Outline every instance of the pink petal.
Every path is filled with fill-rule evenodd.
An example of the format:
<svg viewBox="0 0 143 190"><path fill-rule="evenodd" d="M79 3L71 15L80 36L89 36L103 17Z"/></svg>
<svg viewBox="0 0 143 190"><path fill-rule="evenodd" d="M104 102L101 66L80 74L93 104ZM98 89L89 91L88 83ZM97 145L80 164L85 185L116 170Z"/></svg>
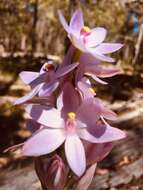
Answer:
<svg viewBox="0 0 143 190"><path fill-rule="evenodd" d="M58 11L58 15L61 23L62 25L68 34L70 31L70 29L64 17L61 12L62 11Z"/></svg>
<svg viewBox="0 0 143 190"><path fill-rule="evenodd" d="M78 34L80 34L80 30L83 28L84 24L82 11L80 10L76 10L73 15L70 22L70 28Z"/></svg>
<svg viewBox="0 0 143 190"><path fill-rule="evenodd" d="M111 120L116 120L117 118L117 117L116 113L105 107L102 109L102 114L103 118L105 118Z"/></svg>
<svg viewBox="0 0 143 190"><path fill-rule="evenodd" d="M63 131L64 130L54 129L42 129L28 140L25 142L22 151L23 155L28 156L38 156L51 153L52 152L58 148L64 141L65 139L65 135Z"/></svg>
<svg viewBox="0 0 143 190"><path fill-rule="evenodd" d="M93 98L94 97L96 93L91 92L90 88L92 87L88 84L81 81L79 81L77 85L79 90L80 91L82 96L83 96L84 99L91 98Z"/></svg>
<svg viewBox="0 0 143 190"><path fill-rule="evenodd" d="M52 81L48 83L44 83L44 84L40 90L39 92L39 96L49 96L56 90L59 85L59 81L57 80L53 80L55 81Z"/></svg>
<svg viewBox="0 0 143 190"><path fill-rule="evenodd" d="M26 103L28 101L38 94L39 90L41 89L42 85L41 84L37 86L31 91L31 92L20 98L15 101L14 104L15 105Z"/></svg>
<svg viewBox="0 0 143 190"><path fill-rule="evenodd" d="M45 97L35 97L31 99L26 102L28 104L38 104L47 106L49 108L54 107L55 101L55 97L53 96L49 96Z"/></svg>
<svg viewBox="0 0 143 190"><path fill-rule="evenodd" d="M26 107L26 111L29 113L31 117L39 123L46 126L54 128L63 128L64 126L64 122L62 118L61 119L61 115L60 111L59 111L54 108L48 109L46 110L45 106L35 105L30 105Z"/></svg>
<svg viewBox="0 0 143 190"><path fill-rule="evenodd" d="M63 106L63 111L65 115L69 112L76 112L78 107L79 107L80 103L81 100L79 95L77 91L76 91L71 83L67 83L64 85L63 94L63 102L64 108Z"/></svg>
<svg viewBox="0 0 143 190"><path fill-rule="evenodd" d="M71 45L66 54L64 58L64 60L62 64L63 66L71 64L73 56L75 51L75 47L72 45Z"/></svg>
<svg viewBox="0 0 143 190"><path fill-rule="evenodd" d="M90 164L92 164L96 162L99 162L105 158L111 151L114 145L114 143L99 143L101 144L97 143L99 144L93 143L95 144L91 143L87 142L88 141L83 141L84 146L86 154L87 163Z"/></svg>
<svg viewBox="0 0 143 190"><path fill-rule="evenodd" d="M96 51L100 53L98 54L106 54L114 52L118 50L123 47L123 45L119 43L101 43L100 45L96 47Z"/></svg>
<svg viewBox="0 0 143 190"><path fill-rule="evenodd" d="M78 132L78 136L84 140L85 140L92 143L100 143L96 137L95 137L86 130L88 129L81 128L83 129L79 129ZM95 128L95 130L96 130L96 129Z"/></svg>
<svg viewBox="0 0 143 190"><path fill-rule="evenodd" d="M86 75L91 77L96 81L100 83L106 85L104 84L108 84L108 83L100 79L95 75L91 73L85 73Z"/></svg>
<svg viewBox="0 0 143 190"><path fill-rule="evenodd" d="M93 103L94 105L100 107L101 111L101 116L104 118L111 120L116 120L117 118L117 117L116 113L112 111L107 107L104 105L102 101L98 98L94 98Z"/></svg>
<svg viewBox="0 0 143 190"><path fill-rule="evenodd" d="M43 73L38 76L40 77L38 77L30 83L30 86L33 88L41 83L43 83L46 79L47 77L48 79L48 73Z"/></svg>
<svg viewBox="0 0 143 190"><path fill-rule="evenodd" d="M57 109L60 110L63 108L63 90L58 97L57 100Z"/></svg>
<svg viewBox="0 0 143 190"><path fill-rule="evenodd" d="M93 64L90 64L86 66L85 69L86 72L89 73L93 74L99 77L105 78L106 77L111 77L116 75L120 73L121 73L120 70L115 68L115 69L101 67Z"/></svg>
<svg viewBox="0 0 143 190"><path fill-rule="evenodd" d="M84 43L83 38L79 37L74 33L70 33L68 37L69 37L73 45L74 46L78 49L82 51L83 52L87 52L87 50Z"/></svg>
<svg viewBox="0 0 143 190"><path fill-rule="evenodd" d="M65 143L65 152L68 163L73 172L78 176L81 176L84 172L86 168L86 162L84 148L82 143L78 137L79 136L73 135L69 136L67 136Z"/></svg>
<svg viewBox="0 0 143 190"><path fill-rule="evenodd" d="M63 76L75 69L79 64L78 62L76 63L74 63L63 67L59 67L56 72L56 74L55 72L56 78L62 77Z"/></svg>
<svg viewBox="0 0 143 190"><path fill-rule="evenodd" d="M115 62L115 59L112 58L104 55L100 53L100 55L97 51L96 53L96 48L94 52L92 51L91 50L91 54L96 58L102 61L109 62Z"/></svg>
<svg viewBox="0 0 143 190"><path fill-rule="evenodd" d="M82 121L82 122L87 124L90 125L95 125L98 120L100 119L101 113L101 107L98 105L94 105L93 102L93 98L88 98L90 99L86 99L80 106L77 111L77 116L78 120Z"/></svg>
<svg viewBox="0 0 143 190"><path fill-rule="evenodd" d="M93 179L95 172L96 167L97 165L95 162L93 165L89 167L84 175L79 181L75 190L87 190L91 183Z"/></svg>
<svg viewBox="0 0 143 190"><path fill-rule="evenodd" d="M37 72L23 71L19 74L19 75L21 79L22 79L25 84L29 84L38 77L39 77L39 73Z"/></svg>
<svg viewBox="0 0 143 190"><path fill-rule="evenodd" d="M75 84L77 84L77 82L81 80L83 78L84 74L84 66L81 64L80 64L77 69L75 73Z"/></svg>
<svg viewBox="0 0 143 190"><path fill-rule="evenodd" d="M82 53L80 57L80 63L85 65L88 66L92 64L96 66L100 64L100 61L94 58L96 57L93 56L89 53Z"/></svg>
<svg viewBox="0 0 143 190"><path fill-rule="evenodd" d="M117 128L112 127L108 124L107 123L104 125L97 125L97 124L93 126L88 128L89 131L92 136L94 136L95 140L94 142L94 139L91 139L90 142L97 143L104 143L116 141L122 139L126 137L126 133L121 130ZM86 140L88 136L86 136L86 132L84 130L81 135L80 133L80 137L82 134L82 138L84 138Z"/></svg>
<svg viewBox="0 0 143 190"><path fill-rule="evenodd" d="M98 105L101 109L101 116L104 118L111 120L116 120L117 118L117 117L116 113L112 111L107 107L104 105L102 101L98 98L94 98L93 104Z"/></svg>
<svg viewBox="0 0 143 190"><path fill-rule="evenodd" d="M87 36L85 40L86 40L86 46L89 47L94 47L98 45L103 42L105 38L107 33L106 29L105 29L101 27L97 27L91 30L91 34Z"/></svg>

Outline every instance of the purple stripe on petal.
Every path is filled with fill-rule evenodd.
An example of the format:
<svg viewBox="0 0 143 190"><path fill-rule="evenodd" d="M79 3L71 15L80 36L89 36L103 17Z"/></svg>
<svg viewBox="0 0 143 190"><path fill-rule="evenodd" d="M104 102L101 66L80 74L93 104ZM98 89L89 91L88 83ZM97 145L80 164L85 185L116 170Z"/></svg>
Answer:
<svg viewBox="0 0 143 190"><path fill-rule="evenodd" d="M70 167L75 174L80 177L84 172L86 168L86 161L84 149L83 145L81 141L78 136L74 135L70 135L72 136L67 136L65 143L65 152L68 163Z"/></svg>
<svg viewBox="0 0 143 190"><path fill-rule="evenodd" d="M22 151L23 155L28 156L38 156L48 154L54 151L63 143L65 139L65 135L63 131L64 130L50 129L41 129L37 134L33 136L28 140L25 142Z"/></svg>

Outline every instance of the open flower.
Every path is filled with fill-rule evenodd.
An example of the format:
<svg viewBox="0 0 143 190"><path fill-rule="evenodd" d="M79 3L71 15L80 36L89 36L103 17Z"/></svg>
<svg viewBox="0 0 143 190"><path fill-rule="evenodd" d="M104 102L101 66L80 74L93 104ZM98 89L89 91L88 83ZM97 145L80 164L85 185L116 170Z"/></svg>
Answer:
<svg viewBox="0 0 143 190"><path fill-rule="evenodd" d="M101 116L108 116L105 114L101 114L102 110L98 104L94 104L90 99L85 101L81 103L80 98L78 93L70 83L66 83L64 87L63 96L63 102L58 101L57 109L53 108L48 110L44 110L42 106L30 105L26 108L31 117L43 126L43 128L36 132L30 139L26 141L23 147L23 154L29 156L38 156L51 153L55 150L65 142L65 154L69 165L72 170L76 175L81 176L84 172L86 168L86 158L84 148L81 139L83 139L92 143L103 143L115 141L121 139L125 137L125 133L122 131L105 124L99 125L98 126L98 122Z"/></svg>
<svg viewBox="0 0 143 190"><path fill-rule="evenodd" d="M106 36L107 31L103 28L102 27L98 27L91 29L86 26L84 26L83 16L81 10L77 10L73 15L70 21L70 24L68 25L65 19L59 10L59 16L61 23L68 34L68 36L74 46L84 53L88 53L94 57L95 57L100 60L109 62L113 62L115 60L112 58L107 56L106 54L111 53L116 51L122 47L122 44L118 43L103 43L104 40Z"/></svg>
<svg viewBox="0 0 143 190"><path fill-rule="evenodd" d="M60 78L62 77L73 70L76 66L77 68L78 63L71 64L63 66L61 64L56 70L53 64L51 64L45 63L41 69L40 72L36 72L24 71L20 73L20 78L25 82L23 83L28 84L32 87L32 91L26 95L21 98L20 98L13 104L21 104L30 101L33 97L37 95L41 97L42 96L50 96L53 92L58 87L60 82ZM35 100L35 102L37 101L39 100ZM41 101L42 103L42 100Z"/></svg>

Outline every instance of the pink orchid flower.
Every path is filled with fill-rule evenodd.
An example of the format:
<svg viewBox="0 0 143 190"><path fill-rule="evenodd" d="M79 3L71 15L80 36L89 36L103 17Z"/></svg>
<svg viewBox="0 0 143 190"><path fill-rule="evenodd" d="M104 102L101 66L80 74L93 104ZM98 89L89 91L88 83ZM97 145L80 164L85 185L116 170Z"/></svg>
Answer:
<svg viewBox="0 0 143 190"><path fill-rule="evenodd" d="M81 10L76 10L78 11L75 11L70 21L70 24L68 25L65 19L60 11L58 12L59 14L59 18L61 23L68 34L68 36L74 46L81 51L85 53L88 53L94 57L100 60L110 62L114 62L114 59L105 55L114 52L120 49L123 45L119 43L103 43L104 40L106 36L107 31L103 28L102 27L98 27L91 29L90 29L86 26L84 26L84 24L82 12Z"/></svg>
<svg viewBox="0 0 143 190"><path fill-rule="evenodd" d="M38 72L24 71L20 73L20 77L23 81L25 84L29 84L32 88L32 90L31 92L15 101L15 105L19 104L26 103L29 101L31 102L31 99L36 96L40 96L39 101L40 99L41 103L45 101L44 99L42 102L43 96L50 96L56 89L59 85L60 81L61 76L62 77L76 68L79 63L76 63L63 66L62 65L55 69L53 64L51 64L45 63L42 67L40 71L41 72ZM39 100L35 100L36 103ZM48 99L49 99L48 97L47 101L48 103Z"/></svg>
<svg viewBox="0 0 143 190"><path fill-rule="evenodd" d="M92 103L91 99L85 101L81 103L81 100L78 93L70 83L66 83L64 87L63 94L59 99L63 98L62 103L60 99L57 102L57 109L53 108L48 110L43 109L43 106L29 105L27 108L27 112L30 114L31 118L35 120L43 126L43 128L35 132L32 137L24 143L23 150L23 155L32 156L38 156L50 153L54 151L64 143L66 159L71 169L77 176L81 176L84 172L86 168L86 157L84 148L81 138L92 143L103 143L115 141L121 139L125 137L125 133L117 128L114 128L108 125L102 124L98 125L97 121L98 122L101 116L110 118L107 113L101 113L102 111L100 107Z"/></svg>

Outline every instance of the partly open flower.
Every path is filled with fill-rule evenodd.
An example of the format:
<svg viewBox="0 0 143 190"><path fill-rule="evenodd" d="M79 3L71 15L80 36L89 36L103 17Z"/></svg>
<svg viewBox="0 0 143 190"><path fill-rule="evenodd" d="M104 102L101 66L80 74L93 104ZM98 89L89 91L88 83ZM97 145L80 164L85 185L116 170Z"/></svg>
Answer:
<svg viewBox="0 0 143 190"><path fill-rule="evenodd" d="M45 63L41 69L40 72L36 72L24 71L20 73L20 78L25 82L23 83L28 84L31 86L32 90L31 92L21 98L20 98L13 104L20 104L25 103L29 101L31 102L33 97L37 96L37 95L41 97L40 99L44 99L43 98L42 96L50 96L59 85L60 81L61 76L62 77L73 70L76 66L77 68L78 63L71 64L63 66L62 65L57 68L55 68L53 64L51 64ZM50 97L49 98L45 100L48 101ZM34 101L37 102L38 100L38 99ZM40 100L41 102L42 104L42 100Z"/></svg>
<svg viewBox="0 0 143 190"><path fill-rule="evenodd" d="M95 57L100 60L110 62L114 62L114 59L110 57L109 57L105 54L108 54L116 51L122 47L122 44L118 43L103 43L104 40L106 36L107 31L103 28L101 27L97 27L93 29L91 29L86 26L84 26L83 16L81 10L77 10L73 15L70 21L70 24L68 25L64 17L63 16L59 10L59 16L61 23L68 34L68 36L74 46L81 51L85 53L88 53L94 57Z"/></svg>
<svg viewBox="0 0 143 190"><path fill-rule="evenodd" d="M29 156L38 156L50 153L54 151L65 142L65 154L69 165L72 170L76 175L80 176L84 173L86 166L86 161L84 147L82 143L81 138L92 143L103 143L115 141L121 139L125 137L125 133L118 129L105 124L97 124L102 115L104 117L109 114L102 113L101 107L91 101L91 99L87 99L86 101L80 102L79 94L70 83L65 84L62 97L63 97L63 102L58 101L57 108L53 108L48 110L44 110L42 106L30 105L26 108L31 117L43 126L43 128L36 132L30 139L26 141L23 147L23 154Z"/></svg>

